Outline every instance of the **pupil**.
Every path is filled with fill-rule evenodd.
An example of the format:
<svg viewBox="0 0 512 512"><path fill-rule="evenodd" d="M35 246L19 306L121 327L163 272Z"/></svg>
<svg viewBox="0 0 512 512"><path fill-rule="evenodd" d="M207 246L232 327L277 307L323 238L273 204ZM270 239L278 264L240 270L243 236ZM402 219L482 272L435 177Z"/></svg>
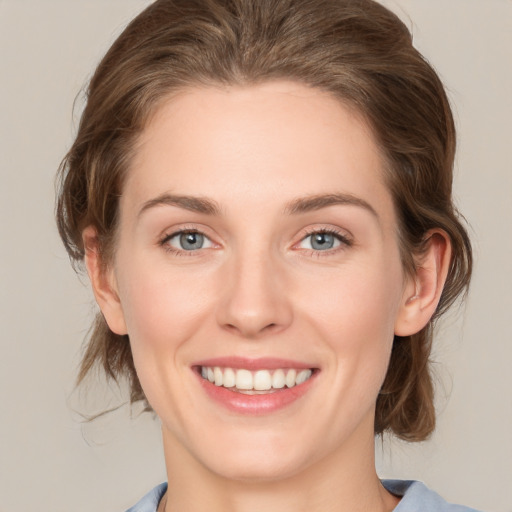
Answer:
<svg viewBox="0 0 512 512"><path fill-rule="evenodd" d="M180 238L181 246L186 250L200 249L203 244L203 236L198 233L183 233Z"/></svg>
<svg viewBox="0 0 512 512"><path fill-rule="evenodd" d="M334 236L327 233L318 233L313 236L312 247L316 249L324 250L332 248L334 243Z"/></svg>

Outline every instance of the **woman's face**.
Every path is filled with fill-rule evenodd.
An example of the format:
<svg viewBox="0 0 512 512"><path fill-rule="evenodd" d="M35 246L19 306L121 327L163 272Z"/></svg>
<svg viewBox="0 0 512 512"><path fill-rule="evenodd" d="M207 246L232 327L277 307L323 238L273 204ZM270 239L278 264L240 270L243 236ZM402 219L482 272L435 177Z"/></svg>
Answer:
<svg viewBox="0 0 512 512"><path fill-rule="evenodd" d="M110 281L119 299L118 313L105 314L113 330L129 333L137 373L148 400L162 421L165 443L180 464L193 463L221 475L237 478L277 478L292 474L333 457L358 457L372 446L375 402L387 368L394 334L408 292L397 245L397 225L391 197L383 181L382 159L370 130L361 118L326 93L294 83L278 82L255 86L189 89L164 103L143 133L121 197L118 245Z"/></svg>

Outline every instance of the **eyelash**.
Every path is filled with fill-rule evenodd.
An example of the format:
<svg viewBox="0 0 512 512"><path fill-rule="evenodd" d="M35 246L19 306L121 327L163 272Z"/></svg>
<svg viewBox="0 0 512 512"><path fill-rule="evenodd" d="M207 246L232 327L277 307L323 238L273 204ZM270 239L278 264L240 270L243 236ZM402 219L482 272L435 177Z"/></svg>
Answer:
<svg viewBox="0 0 512 512"><path fill-rule="evenodd" d="M329 228L308 229L305 234L295 246L302 242L313 235L322 234L330 235L334 237L342 244L336 248L323 250L305 249L309 254L318 257L331 255L352 246L354 242L348 237L335 229ZM195 256L200 249L195 251L193 250L177 249L171 246L168 242L175 237L184 234L198 234L203 236L211 242L210 238L203 232L194 228L182 228L164 236L159 242L159 245L167 252L177 256Z"/></svg>
<svg viewBox="0 0 512 512"><path fill-rule="evenodd" d="M311 255L317 257L321 257L333 255L333 253L336 253L352 246L354 242L348 236L333 228L314 228L307 230L305 236L303 236L299 242L300 243L309 237L313 235L322 234L330 235L337 239L340 243L340 247L324 250L304 249Z"/></svg>
<svg viewBox="0 0 512 512"><path fill-rule="evenodd" d="M191 250L179 249L172 247L168 242L175 237L180 235L187 234L200 234L210 241L210 238L203 232L197 229L193 228L188 228L184 227L169 234L167 234L159 241L159 245L167 252L173 255L178 256L195 256L196 251Z"/></svg>

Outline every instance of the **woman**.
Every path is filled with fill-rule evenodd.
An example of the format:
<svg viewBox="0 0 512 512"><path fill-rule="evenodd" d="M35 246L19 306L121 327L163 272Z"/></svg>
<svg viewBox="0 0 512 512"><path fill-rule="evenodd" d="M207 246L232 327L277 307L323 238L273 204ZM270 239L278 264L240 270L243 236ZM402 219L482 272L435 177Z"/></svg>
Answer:
<svg viewBox="0 0 512 512"><path fill-rule="evenodd" d="M99 364L112 379L129 378L132 402L141 401L161 419L168 483L155 488L131 511L216 510L458 510L418 482L380 482L374 466L374 436L389 431L410 442L426 439L434 427L433 389L428 365L433 323L469 285L472 247L450 199L455 136L451 111L439 77L412 46L410 33L397 17L372 0L193 0L158 0L132 21L111 48L92 77L77 137L61 167L57 219L64 243L74 263L85 263L100 311L83 360L79 380Z"/></svg>

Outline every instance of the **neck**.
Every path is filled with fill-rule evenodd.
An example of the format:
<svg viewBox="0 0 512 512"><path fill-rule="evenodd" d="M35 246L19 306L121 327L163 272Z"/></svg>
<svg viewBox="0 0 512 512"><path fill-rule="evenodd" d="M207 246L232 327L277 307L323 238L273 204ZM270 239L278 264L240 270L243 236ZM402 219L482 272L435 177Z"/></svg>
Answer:
<svg viewBox="0 0 512 512"><path fill-rule="evenodd" d="M391 512L400 500L387 492L380 483L375 470L373 433L365 439L352 440L343 447L296 473L281 478L240 480L220 475L212 471L195 458L164 429L164 446L169 486L162 504L164 512L197 512L205 510L212 512L259 512L263 510L277 510L284 512Z"/></svg>

